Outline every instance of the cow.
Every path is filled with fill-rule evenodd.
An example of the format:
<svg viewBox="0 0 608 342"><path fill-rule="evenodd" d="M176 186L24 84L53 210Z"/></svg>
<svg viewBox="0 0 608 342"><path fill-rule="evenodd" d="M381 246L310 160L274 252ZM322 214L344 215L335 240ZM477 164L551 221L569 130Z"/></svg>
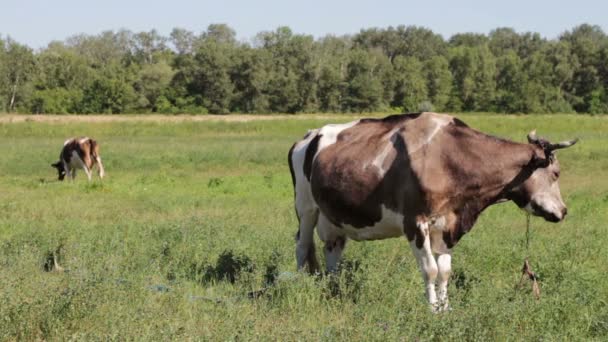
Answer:
<svg viewBox="0 0 608 342"><path fill-rule="evenodd" d="M468 233L483 210L493 204L510 201L532 214L551 222L562 221L567 213L558 184L560 169L555 150L572 146L578 139L555 144L536 136L535 130L527 135L528 143L519 143L485 134L470 127L458 118L445 114L426 112L394 115L379 119L369 118L342 124L331 124L310 131L290 148L288 159L294 188L295 208L299 224L296 240L297 269L307 268L312 274L318 270L313 234L315 226L323 244L327 272L335 272L348 239L358 241L382 239L405 236L416 258L425 284L426 296L433 311L437 312L449 309L447 289L451 268L451 251L464 234Z"/></svg>
<svg viewBox="0 0 608 342"><path fill-rule="evenodd" d="M63 181L66 175L73 180L76 175L76 171L78 168L83 169L87 176L89 181L91 181L91 173L93 166L97 165L99 177L102 179L105 173L99 152L99 145L95 140L88 137L81 137L77 138L72 138L65 141L59 157L59 161L50 165L58 170L58 180Z"/></svg>

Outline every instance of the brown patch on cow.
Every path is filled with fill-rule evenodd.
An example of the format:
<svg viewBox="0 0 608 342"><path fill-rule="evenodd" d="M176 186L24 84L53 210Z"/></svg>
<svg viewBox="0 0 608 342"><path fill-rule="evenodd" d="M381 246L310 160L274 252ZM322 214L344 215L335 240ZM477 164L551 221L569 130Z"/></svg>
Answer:
<svg viewBox="0 0 608 342"><path fill-rule="evenodd" d="M318 205L331 222L340 227L345 224L360 228L372 226L382 218L382 205L396 212L414 213L422 210L421 205L424 201L417 177L411 168L407 146L399 128L380 120L365 120L340 133L336 143L327 147L320 152L314 162L313 167L315 176L312 180L312 192ZM409 239L414 239L416 227L413 215L406 215L404 226ZM374 158L387 148L389 149L381 166L386 170L383 175L372 165ZM413 115L392 116L388 122L403 122L419 116Z"/></svg>

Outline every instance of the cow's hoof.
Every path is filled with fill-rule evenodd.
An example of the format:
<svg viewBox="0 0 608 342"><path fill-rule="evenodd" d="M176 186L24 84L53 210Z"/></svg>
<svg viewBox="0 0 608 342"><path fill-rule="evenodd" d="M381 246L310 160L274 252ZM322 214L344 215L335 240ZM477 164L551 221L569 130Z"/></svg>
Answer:
<svg viewBox="0 0 608 342"><path fill-rule="evenodd" d="M432 313L437 314L448 312L452 311L452 308L446 303L435 303L430 306L431 310Z"/></svg>

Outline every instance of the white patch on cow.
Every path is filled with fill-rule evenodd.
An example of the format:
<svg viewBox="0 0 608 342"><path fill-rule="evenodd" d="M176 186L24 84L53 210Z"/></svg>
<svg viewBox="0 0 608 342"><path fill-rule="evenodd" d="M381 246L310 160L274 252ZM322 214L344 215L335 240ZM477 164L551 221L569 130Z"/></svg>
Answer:
<svg viewBox="0 0 608 342"><path fill-rule="evenodd" d="M65 146L69 143L73 141L75 139L69 138L71 139L67 139L64 143L64 147Z"/></svg>
<svg viewBox="0 0 608 342"><path fill-rule="evenodd" d="M381 207L382 215L380 220L370 227L358 228L346 224L342 225L342 228L336 228L349 238L357 241L382 239L402 236L404 235L403 226L403 222L404 216L401 214L388 209L384 205Z"/></svg>
<svg viewBox="0 0 608 342"><path fill-rule="evenodd" d="M79 140L79 144L83 144L89 140L89 138L87 137L83 137Z"/></svg>
<svg viewBox="0 0 608 342"><path fill-rule="evenodd" d="M346 129L350 128L359 123L359 120L354 121L342 124L331 124L324 126L320 129L318 134L321 134L322 136L319 141L317 153L327 147L335 143L339 134Z"/></svg>
<svg viewBox="0 0 608 342"><path fill-rule="evenodd" d="M385 161L389 154L392 149L394 148L393 145L395 142L396 137L393 131L390 132L391 137L388 143L386 143L384 147L380 153L375 157L371 164L373 166L378 170L381 177L388 171L384 168ZM369 163L365 163L363 167L365 169L370 165Z"/></svg>

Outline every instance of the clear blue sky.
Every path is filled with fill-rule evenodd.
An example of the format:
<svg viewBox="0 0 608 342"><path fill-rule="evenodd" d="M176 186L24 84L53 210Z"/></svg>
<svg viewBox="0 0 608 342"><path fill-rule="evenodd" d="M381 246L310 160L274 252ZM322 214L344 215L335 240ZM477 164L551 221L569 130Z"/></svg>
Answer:
<svg viewBox="0 0 608 342"><path fill-rule="evenodd" d="M448 38L454 33L469 32L487 33L496 27L513 27L517 32L534 31L548 38L556 38L562 32L582 23L598 25L606 32L608 28L608 1L577 0L560 2L553 0L505 0L501 1L479 0L421 0L413 1L399 0L351 1L339 0L302 0L298 1L278 0L227 0L205 1L183 0L3 0L0 6L0 35L11 37L34 48L43 47L52 40L61 40L78 33L96 34L106 30L128 29L136 32L154 29L167 36L173 27L180 27L199 33L212 23L225 23L236 30L238 39L249 40L258 32L272 30L280 26L289 26L294 32L311 34L317 37L327 34L350 34L358 32L362 28L408 25L424 26Z"/></svg>

